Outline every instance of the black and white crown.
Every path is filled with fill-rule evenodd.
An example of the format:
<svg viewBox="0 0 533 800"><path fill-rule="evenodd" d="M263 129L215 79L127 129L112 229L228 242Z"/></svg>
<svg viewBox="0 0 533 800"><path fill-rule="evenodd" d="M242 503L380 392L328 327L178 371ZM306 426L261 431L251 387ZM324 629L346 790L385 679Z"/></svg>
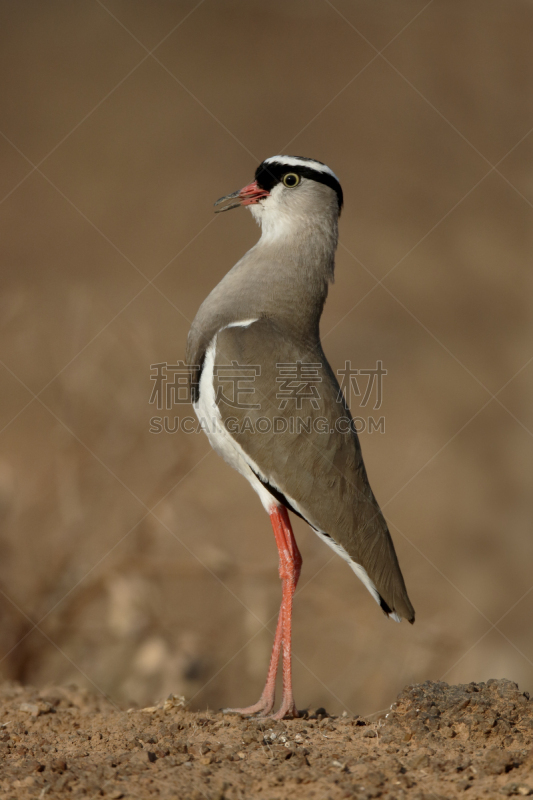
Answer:
<svg viewBox="0 0 533 800"><path fill-rule="evenodd" d="M317 160L305 157L281 155L277 155L267 159L260 164L255 173L255 179L260 187L270 192L275 185L280 182L289 170L304 178L310 179L328 186L336 192L339 206L339 214L343 204L343 194L341 185L336 175L328 166Z"/></svg>

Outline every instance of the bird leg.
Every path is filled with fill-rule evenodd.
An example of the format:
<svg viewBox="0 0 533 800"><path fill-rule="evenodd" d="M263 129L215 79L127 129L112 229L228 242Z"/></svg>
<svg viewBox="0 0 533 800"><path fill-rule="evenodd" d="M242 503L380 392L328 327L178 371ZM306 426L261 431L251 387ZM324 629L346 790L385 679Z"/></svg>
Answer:
<svg viewBox="0 0 533 800"><path fill-rule="evenodd" d="M282 583L282 599L266 683L261 697L257 703L245 708L225 709L225 713L239 713L243 715L257 714L275 719L282 719L286 716L297 717L298 713L293 698L291 660L291 633L292 601L301 570L302 559L295 540L286 508L281 506L275 506L270 515L279 555L279 573ZM283 655L283 687L282 702L279 710L272 715L275 697L275 687L280 651Z"/></svg>
<svg viewBox="0 0 533 800"><path fill-rule="evenodd" d="M292 606L294 594L301 571L302 559L295 540L286 508L282 506L274 509L270 514L279 554L279 572L282 583L282 601L280 611L282 620L283 684L282 702L280 708L271 718L282 719L286 716L297 717L298 713L294 702L292 684L291 651L292 617Z"/></svg>

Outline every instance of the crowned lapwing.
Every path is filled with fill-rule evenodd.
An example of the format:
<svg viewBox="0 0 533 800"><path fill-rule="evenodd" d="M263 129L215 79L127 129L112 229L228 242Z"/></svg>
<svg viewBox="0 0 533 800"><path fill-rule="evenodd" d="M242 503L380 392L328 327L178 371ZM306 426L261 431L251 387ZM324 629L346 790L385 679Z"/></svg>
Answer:
<svg viewBox="0 0 533 800"><path fill-rule="evenodd" d="M319 334L319 324L333 271L343 193L336 175L324 163L304 157L274 156L259 164L253 183L215 202L223 212L240 205L247 206L263 231L259 240L224 277L200 307L189 333L187 350L193 405L213 448L251 483L270 516L279 553L279 572L282 583L282 598L266 685L259 701L253 706L226 711L279 718L298 715L293 697L291 674L291 623L292 603L302 561L290 524L288 510L303 518L326 544L347 562L390 619L414 621L414 615L387 525L369 484L355 427L340 386L323 352ZM273 714L276 676L281 651L283 662L283 694L280 709Z"/></svg>

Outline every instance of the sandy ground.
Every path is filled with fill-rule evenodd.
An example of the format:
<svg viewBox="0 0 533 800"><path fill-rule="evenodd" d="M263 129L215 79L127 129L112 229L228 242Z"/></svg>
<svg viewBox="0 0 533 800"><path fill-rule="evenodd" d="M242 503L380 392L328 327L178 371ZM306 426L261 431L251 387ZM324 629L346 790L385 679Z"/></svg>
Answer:
<svg viewBox="0 0 533 800"><path fill-rule="evenodd" d="M365 376L349 399L354 417L385 419L385 433L362 431L361 444L371 484L386 516L418 620L413 627L388 622L353 572L300 519L293 522L304 563L294 607L294 677L298 703L368 715L388 706L405 685L432 679L460 683L508 677L533 694L533 555L531 481L533 463L533 318L533 101L533 3L522 0L378 0L270 0L269 4L241 0L76 0L0 2L0 242L0 678L38 687L70 684L97 687L122 708L145 706L172 692L186 696L193 711L253 701L263 686L280 602L277 554L269 520L251 486L215 454L203 433L150 433L152 416L191 418L190 402L159 410L150 402L155 364L183 360L187 331L202 301L260 233L246 208L215 216L214 200L249 183L260 160L283 151L318 158L338 173L345 195L336 270L321 325L323 346L334 370L375 368L379 359L387 371L380 408L374 395L364 407Z"/></svg>
<svg viewBox="0 0 533 800"><path fill-rule="evenodd" d="M1 798L83 797L138 798L158 797L185 800L216 800L258 797L273 800L305 798L412 798L416 800L440 800L444 798L525 796L533 794L533 703L509 680L491 680L486 683L451 686L438 681L406 687L386 715L374 722L358 716L329 717L324 708L303 712L303 719L280 721L245 719L212 711L190 713L175 696L151 708L120 710L108 702L75 687L53 688L43 691L8 683L1 685Z"/></svg>
<svg viewBox="0 0 533 800"><path fill-rule="evenodd" d="M388 622L349 568L299 519L294 529L305 562L294 608L295 685L302 703L365 715L388 706L403 686L429 679L461 683L507 677L533 693L532 503L533 431L532 293L533 205L533 3L522 0L287 1L137 0L0 3L0 240L0 528L0 678L28 685L95 685L122 707L179 692L194 710L253 700L264 682L280 600L275 541L261 503L243 478L214 454L204 434L150 433L153 364L182 360L189 325L208 292L256 240L259 230L245 209L214 216L213 201L249 182L259 161L282 151L320 158L339 174L345 195L336 271L321 326L324 349L333 368L374 368L379 359L388 371L380 409L361 405L367 379L350 399L353 415L386 419L385 434L362 432L365 466L389 524L418 621L413 627ZM164 410L170 422L193 413L189 403Z"/></svg>

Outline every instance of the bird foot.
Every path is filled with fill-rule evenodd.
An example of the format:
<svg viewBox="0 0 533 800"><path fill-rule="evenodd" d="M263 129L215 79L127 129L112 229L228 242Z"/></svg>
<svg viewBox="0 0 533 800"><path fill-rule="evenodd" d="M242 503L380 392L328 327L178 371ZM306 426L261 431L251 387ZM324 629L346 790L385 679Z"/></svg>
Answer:
<svg viewBox="0 0 533 800"><path fill-rule="evenodd" d="M222 714L239 714L243 717L251 717L257 714L261 714L261 716L268 716L274 707L274 692L264 691L258 701L251 706L246 706L243 708L222 708Z"/></svg>
<svg viewBox="0 0 533 800"><path fill-rule="evenodd" d="M222 709L222 713L227 714L238 714L242 716L253 716L258 714L262 717L267 717L273 709L273 702L268 702L261 699L255 704L247 707L239 708L228 708Z"/></svg>
<svg viewBox="0 0 533 800"><path fill-rule="evenodd" d="M258 719L262 719L281 720L285 718L298 718L300 715L293 701L283 702L279 710L273 714L273 704L268 704L260 700L259 702L251 706L242 708L228 708L222 709L222 713L227 714L238 714L242 716L254 716Z"/></svg>
<svg viewBox="0 0 533 800"><path fill-rule="evenodd" d="M297 718L300 716L298 711L293 701L288 703L283 703L279 710L275 713L271 713L264 715L264 718L275 720L281 720L287 718Z"/></svg>

